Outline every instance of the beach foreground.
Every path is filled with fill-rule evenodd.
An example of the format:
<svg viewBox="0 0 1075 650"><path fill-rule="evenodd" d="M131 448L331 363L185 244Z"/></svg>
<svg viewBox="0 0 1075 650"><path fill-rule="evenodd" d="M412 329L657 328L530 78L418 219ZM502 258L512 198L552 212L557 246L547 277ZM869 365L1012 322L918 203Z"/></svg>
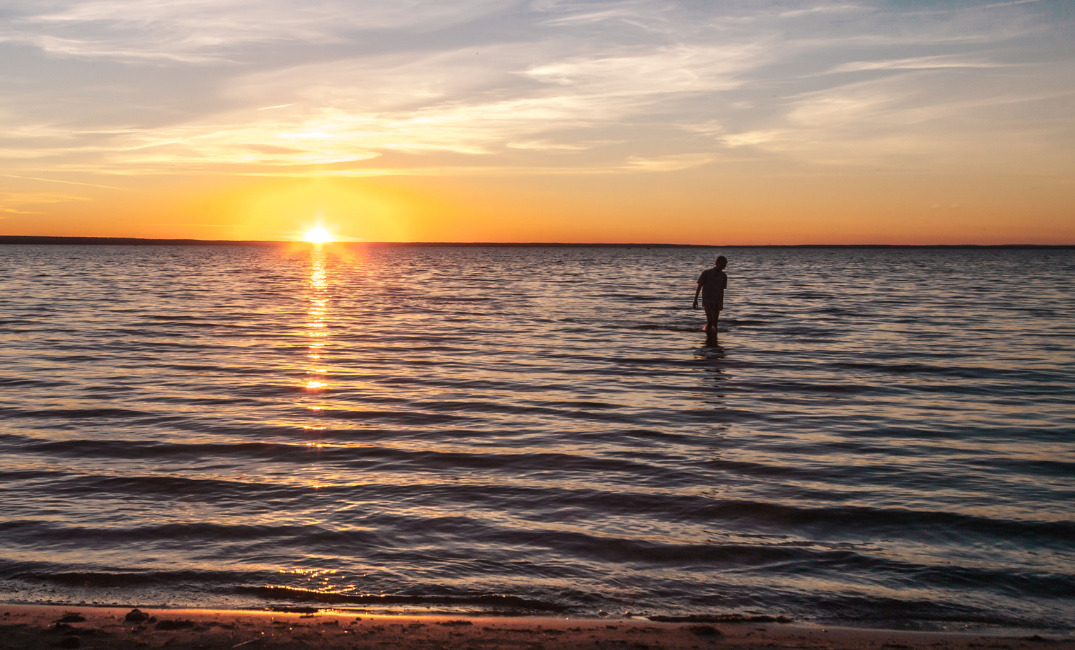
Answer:
<svg viewBox="0 0 1075 650"><path fill-rule="evenodd" d="M350 648L647 648L656 649L717 648L871 648L890 650L925 648L932 650L1046 648L1050 650L1075 648L1075 639L1052 636L874 630L753 622L656 622L643 619L589 619L388 615L333 611L311 613L178 609L145 609L10 605L0 606L0 648L248 648Z"/></svg>

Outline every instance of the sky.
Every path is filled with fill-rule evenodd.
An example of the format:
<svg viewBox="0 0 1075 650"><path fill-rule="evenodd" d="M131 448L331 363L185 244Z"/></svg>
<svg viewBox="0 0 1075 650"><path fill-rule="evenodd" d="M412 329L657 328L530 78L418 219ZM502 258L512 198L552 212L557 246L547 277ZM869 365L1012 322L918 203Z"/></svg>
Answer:
<svg viewBox="0 0 1075 650"><path fill-rule="evenodd" d="M169 238L288 240L319 224L339 238L365 241L636 242L720 245L793 244L1075 244L1075 4L1072 0L840 2L738 0L6 0L0 3L0 234Z"/></svg>

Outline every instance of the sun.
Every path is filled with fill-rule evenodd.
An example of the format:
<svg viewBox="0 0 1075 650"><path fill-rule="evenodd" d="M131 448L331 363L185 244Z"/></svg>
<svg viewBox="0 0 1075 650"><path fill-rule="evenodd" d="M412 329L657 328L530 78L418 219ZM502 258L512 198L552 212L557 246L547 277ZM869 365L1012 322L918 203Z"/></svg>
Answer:
<svg viewBox="0 0 1075 650"><path fill-rule="evenodd" d="M320 244L329 243L334 241L334 236L328 230L321 226L315 226L307 231L304 235L304 241L315 244Z"/></svg>

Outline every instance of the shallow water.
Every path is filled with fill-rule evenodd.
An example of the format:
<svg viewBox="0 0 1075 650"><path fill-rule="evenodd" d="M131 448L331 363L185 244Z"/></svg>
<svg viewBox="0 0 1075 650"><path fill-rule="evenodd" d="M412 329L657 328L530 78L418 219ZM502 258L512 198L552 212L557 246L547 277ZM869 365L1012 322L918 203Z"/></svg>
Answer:
<svg viewBox="0 0 1075 650"><path fill-rule="evenodd" d="M267 247L0 246L0 601L252 607L307 603L467 611L760 614L868 625L1075 628L1075 250L728 249L730 285L719 337L706 343L701 312L689 309L696 277L717 251L691 248Z"/></svg>

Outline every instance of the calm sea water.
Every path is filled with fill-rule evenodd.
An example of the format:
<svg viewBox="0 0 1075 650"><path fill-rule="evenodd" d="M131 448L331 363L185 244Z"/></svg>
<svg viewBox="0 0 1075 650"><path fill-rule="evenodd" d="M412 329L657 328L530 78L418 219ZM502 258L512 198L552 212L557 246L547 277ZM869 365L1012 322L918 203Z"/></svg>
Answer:
<svg viewBox="0 0 1075 650"><path fill-rule="evenodd" d="M279 604L548 613L760 614L867 625L1075 628L1075 250L466 248L2 246L0 267L0 601L260 607ZM719 338L706 343L701 312L689 309L696 277L719 251L729 255L729 290Z"/></svg>

